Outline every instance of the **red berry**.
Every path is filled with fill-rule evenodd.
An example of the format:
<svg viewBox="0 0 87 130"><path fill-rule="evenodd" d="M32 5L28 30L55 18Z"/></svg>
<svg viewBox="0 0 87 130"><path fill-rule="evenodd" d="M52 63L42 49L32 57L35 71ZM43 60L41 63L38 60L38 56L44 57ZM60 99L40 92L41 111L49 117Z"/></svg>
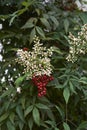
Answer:
<svg viewBox="0 0 87 130"><path fill-rule="evenodd" d="M41 90L44 88L38 86L38 89Z"/></svg>
<svg viewBox="0 0 87 130"><path fill-rule="evenodd" d="M32 80L35 86L37 86L38 90L38 97L40 97L46 95L46 85L47 85L49 81L53 80L53 76L49 76L45 74L43 75L35 76L35 74L32 78Z"/></svg>
<svg viewBox="0 0 87 130"><path fill-rule="evenodd" d="M28 48L24 47L23 50L24 51L28 51Z"/></svg>
<svg viewBox="0 0 87 130"><path fill-rule="evenodd" d="M43 91L42 90L41 95L43 95Z"/></svg>
<svg viewBox="0 0 87 130"><path fill-rule="evenodd" d="M38 97L41 97L42 96L39 92L38 95Z"/></svg>
<svg viewBox="0 0 87 130"><path fill-rule="evenodd" d="M43 83L43 86L46 86L46 83Z"/></svg>

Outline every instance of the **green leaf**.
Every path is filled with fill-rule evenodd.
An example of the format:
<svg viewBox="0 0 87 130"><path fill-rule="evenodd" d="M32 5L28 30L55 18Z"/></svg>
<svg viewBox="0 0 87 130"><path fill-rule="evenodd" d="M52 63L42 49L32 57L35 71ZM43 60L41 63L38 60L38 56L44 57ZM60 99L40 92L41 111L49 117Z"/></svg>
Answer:
<svg viewBox="0 0 87 130"><path fill-rule="evenodd" d="M60 130L58 128L54 128L54 130Z"/></svg>
<svg viewBox="0 0 87 130"><path fill-rule="evenodd" d="M24 27L23 25L21 29L31 28L35 26L34 25L29 19L25 24Z"/></svg>
<svg viewBox="0 0 87 130"><path fill-rule="evenodd" d="M11 88L12 87L8 88L9 89L3 92L3 93L0 97L1 98L8 96L10 96L12 93L14 89L13 87Z"/></svg>
<svg viewBox="0 0 87 130"><path fill-rule="evenodd" d="M10 16L10 14L6 15L0 15L0 19L8 19Z"/></svg>
<svg viewBox="0 0 87 130"><path fill-rule="evenodd" d="M22 98L21 96L21 100L22 108L25 109L25 105L26 99L24 95Z"/></svg>
<svg viewBox="0 0 87 130"><path fill-rule="evenodd" d="M42 98L39 98L40 102L43 102L48 104L49 103L50 105L50 102L47 98L43 96Z"/></svg>
<svg viewBox="0 0 87 130"><path fill-rule="evenodd" d="M34 24L30 23L27 22L21 29L31 28L34 27Z"/></svg>
<svg viewBox="0 0 87 130"><path fill-rule="evenodd" d="M53 127L55 126L55 122L53 121L48 120L46 121L45 122Z"/></svg>
<svg viewBox="0 0 87 130"><path fill-rule="evenodd" d="M27 2L25 1L24 0L21 4L26 7L28 7L35 3L35 0L30 1L32 0L28 0Z"/></svg>
<svg viewBox="0 0 87 130"><path fill-rule="evenodd" d="M80 130L87 129L87 121L85 121L81 123L77 129L78 130Z"/></svg>
<svg viewBox="0 0 87 130"><path fill-rule="evenodd" d="M20 130L23 130L24 123L22 122L24 121L18 120L18 123Z"/></svg>
<svg viewBox="0 0 87 130"><path fill-rule="evenodd" d="M59 48L57 47L53 47L53 51L61 55L63 54Z"/></svg>
<svg viewBox="0 0 87 130"><path fill-rule="evenodd" d="M76 94L74 87L71 81L69 81L70 88L71 92Z"/></svg>
<svg viewBox="0 0 87 130"><path fill-rule="evenodd" d="M64 22L64 26L66 34L67 34L69 26L69 22L68 19L65 19Z"/></svg>
<svg viewBox="0 0 87 130"><path fill-rule="evenodd" d="M40 125L40 114L37 108L35 107L34 106L33 113L33 118L35 122L39 127Z"/></svg>
<svg viewBox="0 0 87 130"><path fill-rule="evenodd" d="M28 2L24 1L22 3L23 6L27 6L28 4Z"/></svg>
<svg viewBox="0 0 87 130"><path fill-rule="evenodd" d="M81 12L83 13L79 13L81 14L79 15L82 20L84 24L87 24L87 12Z"/></svg>
<svg viewBox="0 0 87 130"><path fill-rule="evenodd" d="M42 120L40 123L41 126L45 128L49 128L48 127L48 126L45 122L45 121ZM46 130L47 129L45 129L45 130Z"/></svg>
<svg viewBox="0 0 87 130"><path fill-rule="evenodd" d="M50 108L46 105L39 103L35 104L36 107L42 109L48 109Z"/></svg>
<svg viewBox="0 0 87 130"><path fill-rule="evenodd" d="M38 33L38 34L44 38L45 38L45 36L44 32L41 27L37 26L36 25L36 29Z"/></svg>
<svg viewBox="0 0 87 130"><path fill-rule="evenodd" d="M8 130L15 130L15 126L9 121L7 121L7 126Z"/></svg>
<svg viewBox="0 0 87 130"><path fill-rule="evenodd" d="M13 125L14 123L15 113L11 112L9 118L12 123Z"/></svg>
<svg viewBox="0 0 87 130"><path fill-rule="evenodd" d="M36 8L35 10L37 13L39 17L41 13L41 10L38 8Z"/></svg>
<svg viewBox="0 0 87 130"><path fill-rule="evenodd" d="M59 24L58 20L55 18L57 17L51 16L50 17L52 21L55 25L55 28L57 28Z"/></svg>
<svg viewBox="0 0 87 130"><path fill-rule="evenodd" d="M55 105L57 106L55 106L62 118L63 120L65 116L63 110L58 107L60 106Z"/></svg>
<svg viewBox="0 0 87 130"><path fill-rule="evenodd" d="M50 31L51 28L49 22L48 23L47 19L43 18L40 18L41 21L44 26L45 24L45 28L46 26L48 30L49 29Z"/></svg>
<svg viewBox="0 0 87 130"><path fill-rule="evenodd" d="M55 83L55 88L60 89L64 88L64 86L59 84L57 86Z"/></svg>
<svg viewBox="0 0 87 130"><path fill-rule="evenodd" d="M87 78L85 77L81 77L79 81L79 82L87 85Z"/></svg>
<svg viewBox="0 0 87 130"><path fill-rule="evenodd" d="M6 113L0 116L0 123L6 119L9 115L9 113Z"/></svg>
<svg viewBox="0 0 87 130"><path fill-rule="evenodd" d="M66 104L67 104L70 96L70 92L68 88L66 87L63 92L63 94Z"/></svg>
<svg viewBox="0 0 87 130"><path fill-rule="evenodd" d="M48 109L50 110L46 110L46 112L49 118L53 121L55 121L55 118L52 112L52 110Z"/></svg>
<svg viewBox="0 0 87 130"><path fill-rule="evenodd" d="M70 128L68 124L64 122L63 124L64 130L70 130Z"/></svg>
<svg viewBox="0 0 87 130"><path fill-rule="evenodd" d="M33 109L33 105L29 106L25 111L24 114L25 118Z"/></svg>
<svg viewBox="0 0 87 130"><path fill-rule="evenodd" d="M33 119L31 117L28 122L29 130L32 130L33 126Z"/></svg>
<svg viewBox="0 0 87 130"><path fill-rule="evenodd" d="M16 86L19 86L27 76L27 74L23 75L25 76L19 76L21 77L17 78L15 82Z"/></svg>
<svg viewBox="0 0 87 130"><path fill-rule="evenodd" d="M10 27L11 26L14 20L17 16L16 13L11 19L9 23Z"/></svg>
<svg viewBox="0 0 87 130"><path fill-rule="evenodd" d="M36 32L35 28L33 28L30 34L30 43L32 43L34 36L35 38Z"/></svg>
<svg viewBox="0 0 87 130"><path fill-rule="evenodd" d="M11 102L9 101L5 101L4 106L5 111L9 110L9 109Z"/></svg>
<svg viewBox="0 0 87 130"><path fill-rule="evenodd" d="M21 120L21 121L25 122L24 119L23 111L20 105L19 104L16 108L16 111L18 115Z"/></svg>

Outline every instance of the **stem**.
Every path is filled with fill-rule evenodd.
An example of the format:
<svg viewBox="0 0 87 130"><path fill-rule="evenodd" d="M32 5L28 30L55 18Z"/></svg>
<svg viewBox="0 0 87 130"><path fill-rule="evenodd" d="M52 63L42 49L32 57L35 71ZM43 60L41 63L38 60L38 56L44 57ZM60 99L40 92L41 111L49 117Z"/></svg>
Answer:
<svg viewBox="0 0 87 130"><path fill-rule="evenodd" d="M61 122L57 123L57 127L58 126L62 123L63 123L63 121L59 121Z"/></svg>
<svg viewBox="0 0 87 130"><path fill-rule="evenodd" d="M68 119L68 111L67 107L68 108L66 103L66 118L65 119L66 123L69 122L75 127L77 128L77 125L72 122L72 121Z"/></svg>
<svg viewBox="0 0 87 130"><path fill-rule="evenodd" d="M71 123L73 126L77 128L77 125L70 120L68 118L67 121Z"/></svg>
<svg viewBox="0 0 87 130"><path fill-rule="evenodd" d="M66 114L65 112L66 116L66 120L65 118L66 124L68 119L67 107L67 103L66 106Z"/></svg>

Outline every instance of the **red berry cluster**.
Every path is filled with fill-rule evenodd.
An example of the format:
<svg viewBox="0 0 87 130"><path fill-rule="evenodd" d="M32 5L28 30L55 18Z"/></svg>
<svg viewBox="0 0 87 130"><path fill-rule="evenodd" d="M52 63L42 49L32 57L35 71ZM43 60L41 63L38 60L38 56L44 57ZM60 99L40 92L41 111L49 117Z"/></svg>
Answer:
<svg viewBox="0 0 87 130"><path fill-rule="evenodd" d="M32 79L33 82L36 87L37 85L38 91L38 97L40 97L46 95L46 85L47 85L49 81L53 80L53 76L48 76L44 74L45 75L38 76L34 76Z"/></svg>

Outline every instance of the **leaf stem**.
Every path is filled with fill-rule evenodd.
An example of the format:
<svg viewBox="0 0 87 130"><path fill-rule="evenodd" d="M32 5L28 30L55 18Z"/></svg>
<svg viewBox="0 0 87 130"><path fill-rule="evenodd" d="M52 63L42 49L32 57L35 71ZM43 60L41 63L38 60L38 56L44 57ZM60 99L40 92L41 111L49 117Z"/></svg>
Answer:
<svg viewBox="0 0 87 130"><path fill-rule="evenodd" d="M66 109L65 107L66 111L66 120L65 118L67 124L68 117L67 108L67 103L66 105Z"/></svg>
<svg viewBox="0 0 87 130"><path fill-rule="evenodd" d="M68 118L67 121L71 123L73 126L77 128L77 125L70 120Z"/></svg>

